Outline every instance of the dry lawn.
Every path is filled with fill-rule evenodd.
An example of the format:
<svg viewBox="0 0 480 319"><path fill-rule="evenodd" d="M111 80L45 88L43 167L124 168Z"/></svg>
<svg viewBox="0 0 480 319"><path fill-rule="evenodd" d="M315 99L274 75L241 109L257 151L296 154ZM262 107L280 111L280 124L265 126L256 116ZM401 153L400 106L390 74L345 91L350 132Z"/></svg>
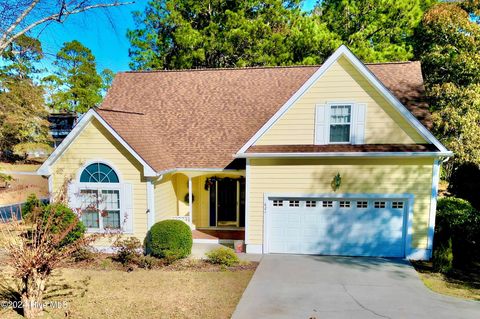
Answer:
<svg viewBox="0 0 480 319"><path fill-rule="evenodd" d="M415 262L414 265L420 277L425 285L431 290L441 294L448 295L465 299L468 299L480 301L480 264L472 267L470 270L456 270L450 275L446 275L432 271L432 267L430 262Z"/></svg>
<svg viewBox="0 0 480 319"><path fill-rule="evenodd" d="M4 205L13 204L24 202L31 193L35 193L38 198L44 198L48 197L48 180L42 176L30 175L18 175L12 174L14 181L12 182L10 187L6 189L0 188L0 206Z"/></svg>
<svg viewBox="0 0 480 319"><path fill-rule="evenodd" d="M64 309L48 309L45 318L119 318L221 318L230 318L241 296L253 274L253 270L207 272L197 271L182 271L150 270L138 269L130 273L118 270L78 269L65 268L58 271L52 280L46 299L50 301L66 301L68 306ZM13 309L0 310L0 318L10 319L21 318ZM3 288L7 295L0 298L4 300L8 295L8 290Z"/></svg>

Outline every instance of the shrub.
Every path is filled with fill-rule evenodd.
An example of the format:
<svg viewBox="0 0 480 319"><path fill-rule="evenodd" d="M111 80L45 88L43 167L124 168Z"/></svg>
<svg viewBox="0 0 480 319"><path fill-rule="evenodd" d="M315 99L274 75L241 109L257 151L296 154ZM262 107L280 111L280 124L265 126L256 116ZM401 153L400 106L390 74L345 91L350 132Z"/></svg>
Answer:
<svg viewBox="0 0 480 319"><path fill-rule="evenodd" d="M211 251L206 253L207 259L207 261L213 264L218 264L224 266L230 267L231 266L237 265L240 261L238 257L232 249L225 247L220 247L222 248L215 249Z"/></svg>
<svg viewBox="0 0 480 319"><path fill-rule="evenodd" d="M30 214L36 209L40 208L44 205L43 204L37 197L34 193L31 193L27 198L26 202L25 203L22 208L22 216L24 219L29 217Z"/></svg>
<svg viewBox="0 0 480 319"><path fill-rule="evenodd" d="M435 229L434 255L443 260L434 260L434 264L445 264L446 260L451 259L452 266L457 267L463 267L475 258L479 250L479 246L480 218L479 214L468 201L462 199L451 197L439 199L437 206L436 224ZM451 258L444 257L449 255L448 250L451 250ZM446 268L442 266L438 268Z"/></svg>
<svg viewBox="0 0 480 319"><path fill-rule="evenodd" d="M78 217L70 208L63 204L59 203L45 205L41 211L42 217L44 224L48 223L50 214L54 213L53 218L56 222L51 224L50 226L52 234L59 234L63 232L68 231L68 233L62 241L60 242L59 247L61 247L75 242L83 236L86 230L86 228L82 222L80 221Z"/></svg>
<svg viewBox="0 0 480 319"><path fill-rule="evenodd" d="M138 266L141 268L148 269L152 269L162 265L162 264L161 260L160 260L155 257L148 255L144 256L140 256L139 260L138 261Z"/></svg>
<svg viewBox="0 0 480 319"><path fill-rule="evenodd" d="M89 249L85 247L81 247L74 252L73 252L72 256L75 262L89 261L93 261L95 258L95 254Z"/></svg>
<svg viewBox="0 0 480 319"><path fill-rule="evenodd" d="M164 220L153 225L146 238L146 253L159 258L165 258L168 263L178 259L187 257L191 253L192 243L192 235L190 227L182 221L176 220Z"/></svg>
<svg viewBox="0 0 480 319"><path fill-rule="evenodd" d="M452 243L451 239L445 244L437 246L433 253L433 267L434 271L446 274L450 272L453 268L453 260Z"/></svg>
<svg viewBox="0 0 480 319"><path fill-rule="evenodd" d="M118 249L114 258L114 259L120 263L125 266L133 264L138 264L139 261L142 255L140 252L142 247L141 242L137 238L133 237L117 240L114 244L114 247Z"/></svg>

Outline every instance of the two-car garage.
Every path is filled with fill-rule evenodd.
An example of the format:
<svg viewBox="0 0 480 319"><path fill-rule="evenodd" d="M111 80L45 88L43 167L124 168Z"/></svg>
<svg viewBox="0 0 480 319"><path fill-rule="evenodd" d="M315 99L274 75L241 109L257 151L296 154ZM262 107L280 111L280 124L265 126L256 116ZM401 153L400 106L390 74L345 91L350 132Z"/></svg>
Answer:
<svg viewBox="0 0 480 319"><path fill-rule="evenodd" d="M408 200L404 198L384 197L332 197L291 197L271 196L266 199L265 224L265 252L274 253L307 254L361 256L405 257L405 244Z"/></svg>

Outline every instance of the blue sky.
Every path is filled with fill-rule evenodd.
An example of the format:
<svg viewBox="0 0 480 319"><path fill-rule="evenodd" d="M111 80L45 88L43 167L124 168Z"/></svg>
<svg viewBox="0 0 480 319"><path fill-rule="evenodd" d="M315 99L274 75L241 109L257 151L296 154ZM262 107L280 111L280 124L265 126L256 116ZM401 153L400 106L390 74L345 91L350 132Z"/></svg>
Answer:
<svg viewBox="0 0 480 319"><path fill-rule="evenodd" d="M40 34L40 38L46 55L42 64L45 68L50 66L56 53L65 41L78 40L91 49L97 60L97 67L99 71L108 68L115 72L128 70L129 59L128 54L129 42L126 36L126 30L134 28L133 18L131 12L137 10L142 12L148 0L136 0L135 4L114 8L107 10L97 10L69 17L69 19L63 24L51 24L44 28L38 27L33 34ZM313 8L316 0L306 0L304 4L304 9L309 10Z"/></svg>

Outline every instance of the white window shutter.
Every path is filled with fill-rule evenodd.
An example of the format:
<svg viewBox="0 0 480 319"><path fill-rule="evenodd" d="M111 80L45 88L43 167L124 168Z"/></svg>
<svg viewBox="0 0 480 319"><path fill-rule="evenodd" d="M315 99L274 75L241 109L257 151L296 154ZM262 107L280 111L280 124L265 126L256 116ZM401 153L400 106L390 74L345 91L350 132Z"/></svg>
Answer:
<svg viewBox="0 0 480 319"><path fill-rule="evenodd" d="M127 183L123 183L125 184L122 184L123 192L122 199L123 205L122 203L123 213L123 219L121 222L125 224L123 224L123 228L124 232L128 233L132 233L133 231L133 222L134 218L133 213L134 215L133 206L133 188L132 184Z"/></svg>
<svg viewBox="0 0 480 319"><path fill-rule="evenodd" d="M366 109L367 105L364 103L354 104L353 121L354 125L353 126L353 138L352 140L353 144L364 144L365 142L365 131L366 113Z"/></svg>
<svg viewBox="0 0 480 319"><path fill-rule="evenodd" d="M67 193L68 205L74 212L79 213L78 211L81 207L81 201L79 191L78 183L72 181L68 183L67 189Z"/></svg>
<svg viewBox="0 0 480 319"><path fill-rule="evenodd" d="M324 104L318 104L316 105L315 114L315 144L320 145L322 145L327 144L328 140L328 127L327 123L328 115L328 109L326 105Z"/></svg>

